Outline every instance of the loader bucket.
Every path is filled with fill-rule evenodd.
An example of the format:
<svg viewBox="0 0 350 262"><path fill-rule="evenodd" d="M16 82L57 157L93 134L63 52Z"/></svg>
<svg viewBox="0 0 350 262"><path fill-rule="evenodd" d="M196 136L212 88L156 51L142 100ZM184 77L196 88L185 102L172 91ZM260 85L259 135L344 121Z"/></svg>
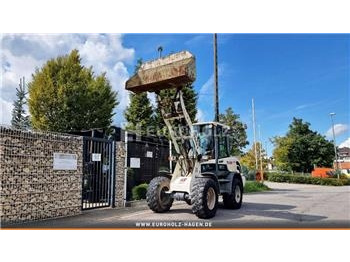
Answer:
<svg viewBox="0 0 350 262"><path fill-rule="evenodd" d="M195 58L189 51L184 51L176 53L158 59L143 63L135 75L134 75L126 82L125 87L126 89L135 93L139 93L147 91L149 92L153 92L165 89L176 88L191 83L195 80L196 71L195 70Z"/></svg>

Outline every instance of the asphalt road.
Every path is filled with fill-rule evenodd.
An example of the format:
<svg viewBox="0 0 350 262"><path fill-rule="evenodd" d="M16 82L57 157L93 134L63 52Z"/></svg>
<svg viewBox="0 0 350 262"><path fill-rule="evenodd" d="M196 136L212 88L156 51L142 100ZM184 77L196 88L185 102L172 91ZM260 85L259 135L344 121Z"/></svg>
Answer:
<svg viewBox="0 0 350 262"><path fill-rule="evenodd" d="M209 220L198 219L191 211L191 207L184 202L176 202L169 212L160 214L154 213L145 206L119 209L108 209L84 211L82 215L72 217L33 222L10 227L59 228L112 228L145 227L149 228L162 227L210 227L219 228L223 227L228 228L262 228L266 227L271 228L305 228L350 228L350 186L336 187L328 186L306 185L277 183L265 182L272 190L267 192L246 194L244 195L242 208L238 210L232 210L224 209L221 204L215 217Z"/></svg>

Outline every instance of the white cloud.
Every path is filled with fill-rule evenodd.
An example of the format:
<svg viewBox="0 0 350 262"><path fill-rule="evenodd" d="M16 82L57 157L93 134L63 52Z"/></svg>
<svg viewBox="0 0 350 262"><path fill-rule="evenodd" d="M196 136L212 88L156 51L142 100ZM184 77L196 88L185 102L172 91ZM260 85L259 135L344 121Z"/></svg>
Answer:
<svg viewBox="0 0 350 262"><path fill-rule="evenodd" d="M348 138L344 141L341 143L340 142L339 148L348 147L350 148L350 137Z"/></svg>
<svg viewBox="0 0 350 262"><path fill-rule="evenodd" d="M313 107L324 103L324 101L319 101L321 102L312 103L308 103L300 105L295 108L295 110L300 110Z"/></svg>
<svg viewBox="0 0 350 262"><path fill-rule="evenodd" d="M151 105L154 107L158 106L157 105L156 100L156 94L154 92L150 93L152 92L147 92L147 96L150 101Z"/></svg>
<svg viewBox="0 0 350 262"><path fill-rule="evenodd" d="M199 91L199 95L202 96L214 95L213 94L214 78L214 74L212 74L208 79L202 86Z"/></svg>
<svg viewBox="0 0 350 262"><path fill-rule="evenodd" d="M185 45L191 46L201 44L201 45L206 44L212 44L212 36L209 34L198 34L200 35L196 35L185 42Z"/></svg>
<svg viewBox="0 0 350 262"><path fill-rule="evenodd" d="M3 59L2 68L2 74L3 80L0 89L1 98L9 102L15 100L16 89L18 86L20 77L25 76L26 80L28 80L31 78L31 74L34 73L35 68L40 66L43 62L32 57L28 55L18 56L13 55L10 50L3 49L2 52ZM5 69L5 64L7 65Z"/></svg>
<svg viewBox="0 0 350 262"><path fill-rule="evenodd" d="M128 92L124 89L124 85L129 76L125 63L130 63L134 57L135 50L131 48L125 48L122 43L122 36L118 34L37 34L3 34L1 41L2 47L1 62L2 81L0 87L1 108L5 110L10 110L9 103L11 104L15 98L16 90L20 77L25 76L28 83L31 79L31 75L35 72L36 67L40 68L47 60L58 56L67 54L73 49L78 49L81 56L83 65L90 67L91 65L96 75L105 72L112 86L113 90L118 91L118 96L120 103L117 109L116 108L118 121L122 120L122 114L129 101ZM1 123L9 124L10 118L2 116ZM7 115L8 112L2 111L2 114Z"/></svg>
<svg viewBox="0 0 350 262"><path fill-rule="evenodd" d="M11 120L11 115L13 106L11 102L8 102L4 100L0 97L0 107L1 111L0 116L0 125L1 123L6 124L10 124Z"/></svg>
<svg viewBox="0 0 350 262"><path fill-rule="evenodd" d="M199 90L199 99L214 95L214 72L208 79L201 87ZM224 70L224 66L223 64L219 64L218 67L218 75L219 77L223 75Z"/></svg>
<svg viewBox="0 0 350 262"><path fill-rule="evenodd" d="M339 136L339 135L343 134L348 131L348 125L344 124L335 124L334 127L334 132L335 136ZM332 128L331 126L326 133L326 137L331 138L333 137L333 133Z"/></svg>
<svg viewBox="0 0 350 262"><path fill-rule="evenodd" d="M123 112L126 107L129 103L129 98L128 91L126 91L124 87L125 83L128 79L129 75L125 66L123 62L119 61L113 66L112 70L107 71L107 76L110 80L113 87L117 92L118 90L118 96L120 103L118 107L118 114L123 114Z"/></svg>
<svg viewBox="0 0 350 262"><path fill-rule="evenodd" d="M198 107L197 111L196 118L198 122L204 122L205 120L205 116L204 112L200 109Z"/></svg>
<svg viewBox="0 0 350 262"><path fill-rule="evenodd" d="M214 117L212 114L214 106L213 104L214 94L214 74L211 74L211 75L203 85L199 88L198 97L198 104L197 102L198 108L197 119L200 121L205 121L209 118ZM219 64L218 67L219 83L219 87L220 85L220 78L223 74L224 68L224 64ZM222 94L219 94L219 100L222 99Z"/></svg>

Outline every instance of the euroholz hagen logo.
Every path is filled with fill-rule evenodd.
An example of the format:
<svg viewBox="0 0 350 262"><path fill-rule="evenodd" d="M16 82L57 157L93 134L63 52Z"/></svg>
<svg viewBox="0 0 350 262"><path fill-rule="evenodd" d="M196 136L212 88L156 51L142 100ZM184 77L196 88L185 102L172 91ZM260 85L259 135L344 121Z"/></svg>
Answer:
<svg viewBox="0 0 350 262"><path fill-rule="evenodd" d="M204 221L206 222L194 221L154 221L150 222L136 222L135 225L136 227L145 228L194 228L211 228L212 226L212 222Z"/></svg>

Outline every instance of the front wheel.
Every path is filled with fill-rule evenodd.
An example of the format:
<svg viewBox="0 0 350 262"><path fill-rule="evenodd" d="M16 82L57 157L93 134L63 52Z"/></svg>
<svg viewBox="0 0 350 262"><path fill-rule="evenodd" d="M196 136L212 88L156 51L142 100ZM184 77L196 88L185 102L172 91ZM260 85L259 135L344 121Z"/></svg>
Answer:
<svg viewBox="0 0 350 262"><path fill-rule="evenodd" d="M192 211L197 217L206 219L214 217L216 213L218 205L218 190L216 185L213 179L209 178L195 178L195 180L191 191L192 207Z"/></svg>
<svg viewBox="0 0 350 262"><path fill-rule="evenodd" d="M243 185L240 179L236 178L233 179L232 188L232 192L229 194L223 194L223 200L224 206L225 208L234 209L240 209L242 204L243 194Z"/></svg>
<svg viewBox="0 0 350 262"><path fill-rule="evenodd" d="M171 207L173 202L173 198L171 198L170 194L168 194L164 193L170 189L170 179L166 177L162 177L160 176L152 179L149 185L146 196L146 200L148 205L151 210L157 213L168 212Z"/></svg>

